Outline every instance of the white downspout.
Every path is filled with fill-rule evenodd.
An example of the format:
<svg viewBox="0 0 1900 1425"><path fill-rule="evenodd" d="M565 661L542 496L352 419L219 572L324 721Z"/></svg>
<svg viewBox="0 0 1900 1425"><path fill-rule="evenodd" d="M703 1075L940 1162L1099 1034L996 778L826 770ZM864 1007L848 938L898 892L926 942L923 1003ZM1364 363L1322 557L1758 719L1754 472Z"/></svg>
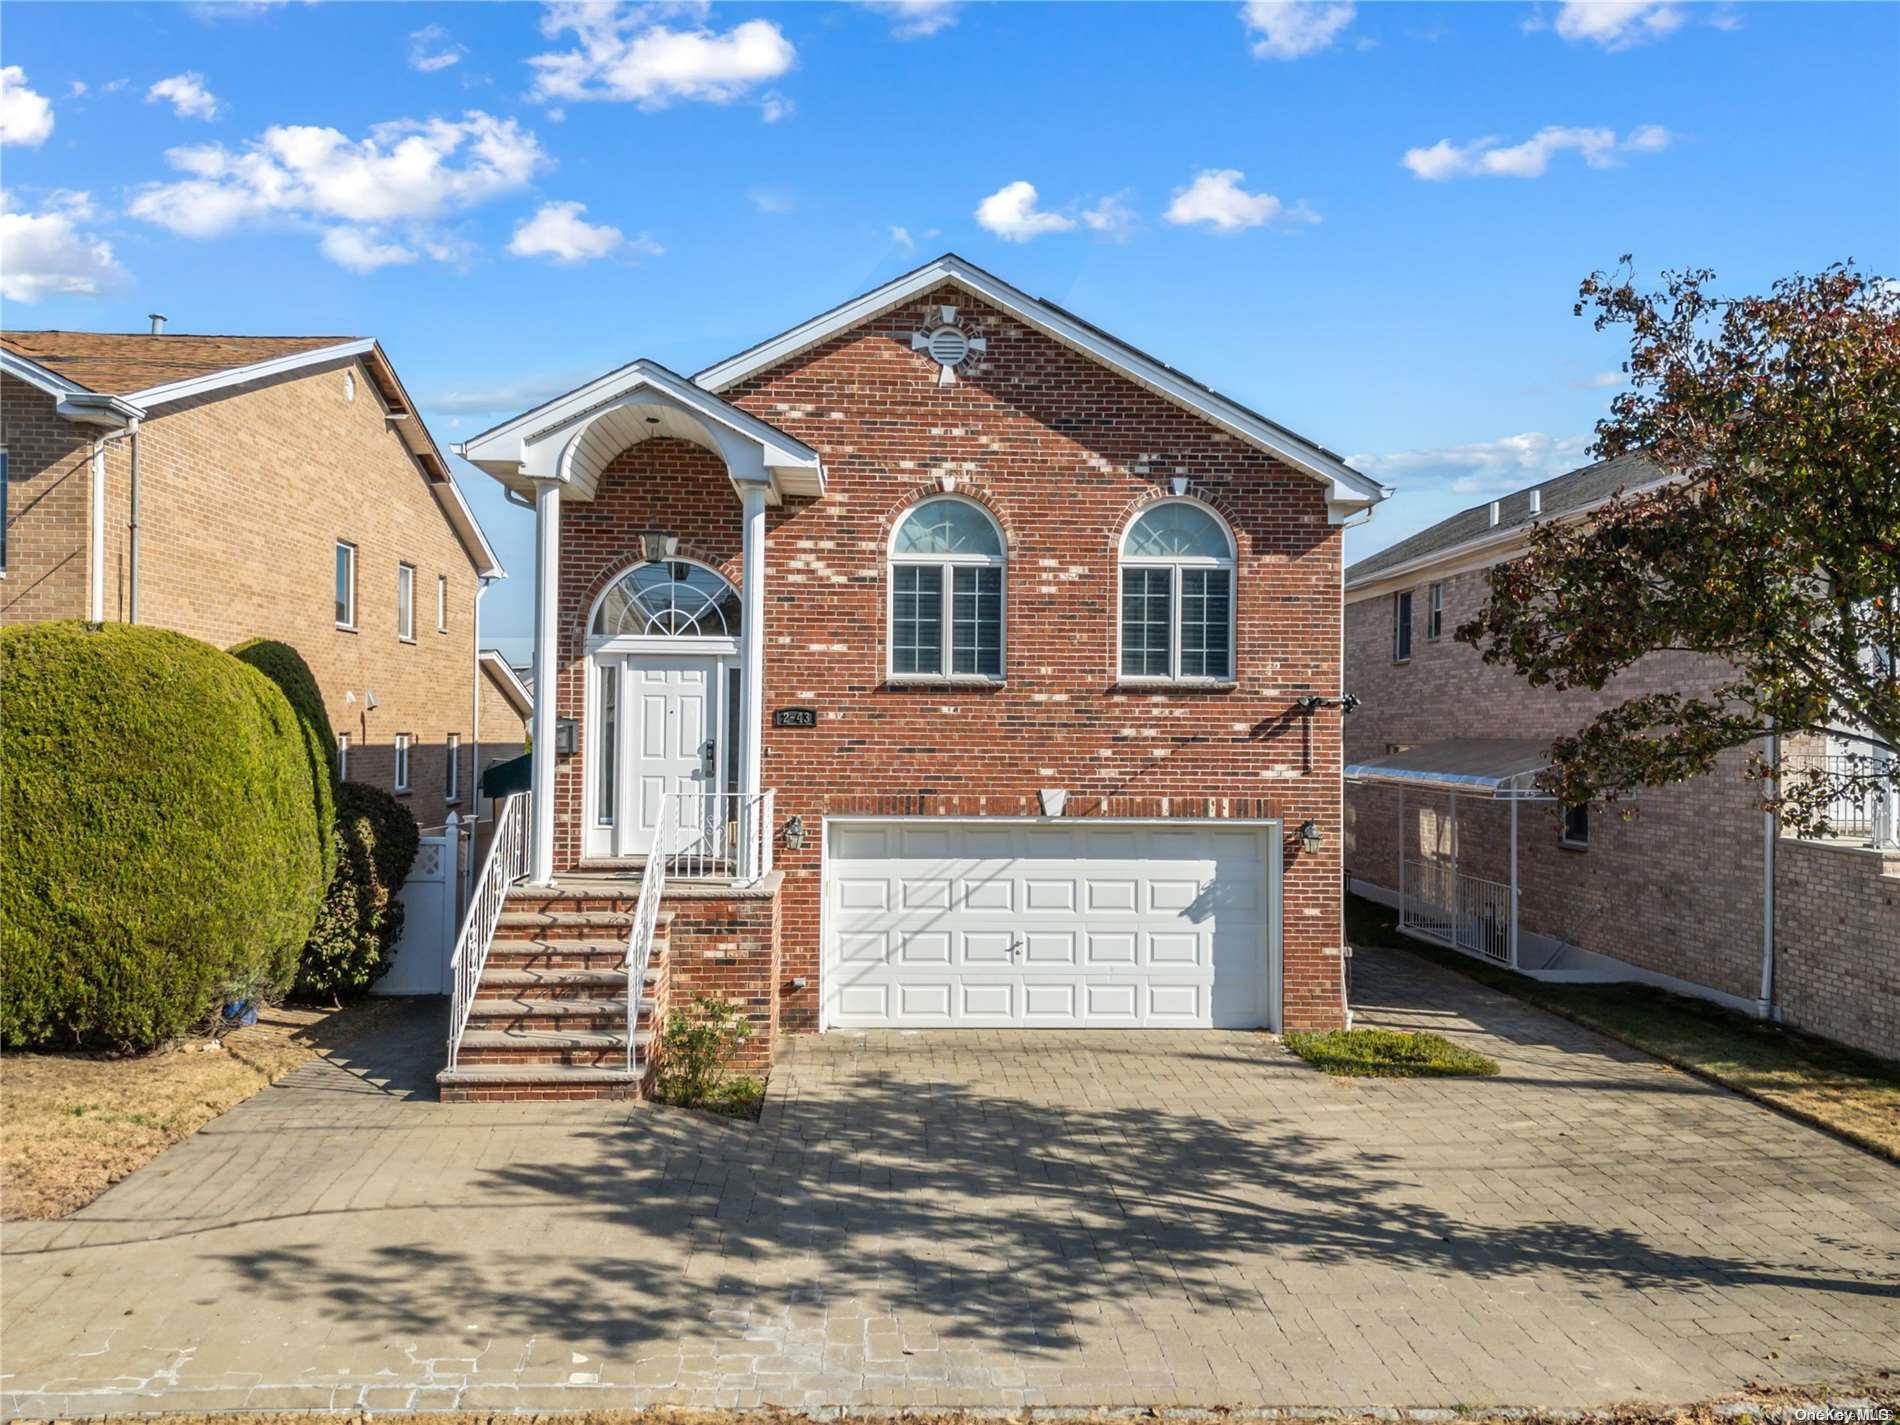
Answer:
<svg viewBox="0 0 1900 1425"><path fill-rule="evenodd" d="M552 883L555 824L558 600L561 482L547 479L535 482L536 568L533 734L531 800L530 879L539 886Z"/></svg>
<svg viewBox="0 0 1900 1425"><path fill-rule="evenodd" d="M1775 811L1765 811L1763 821L1764 873L1763 888L1762 964L1757 1011L1759 1018L1770 1021L1776 1017L1774 1000L1776 957L1775 908L1779 826ZM1764 739L1764 749L1769 769L1778 769L1779 737L1772 727ZM1771 796L1779 789L1777 783Z"/></svg>

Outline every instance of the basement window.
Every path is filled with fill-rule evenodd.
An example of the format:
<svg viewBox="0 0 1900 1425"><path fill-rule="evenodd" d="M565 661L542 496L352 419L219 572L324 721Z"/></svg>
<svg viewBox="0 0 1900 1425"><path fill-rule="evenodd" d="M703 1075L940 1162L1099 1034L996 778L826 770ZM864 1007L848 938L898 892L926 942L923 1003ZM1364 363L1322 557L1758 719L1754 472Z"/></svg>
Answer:
<svg viewBox="0 0 1900 1425"><path fill-rule="evenodd" d="M1590 842L1590 828L1589 809L1587 805L1563 807L1559 844L1566 849L1587 850Z"/></svg>

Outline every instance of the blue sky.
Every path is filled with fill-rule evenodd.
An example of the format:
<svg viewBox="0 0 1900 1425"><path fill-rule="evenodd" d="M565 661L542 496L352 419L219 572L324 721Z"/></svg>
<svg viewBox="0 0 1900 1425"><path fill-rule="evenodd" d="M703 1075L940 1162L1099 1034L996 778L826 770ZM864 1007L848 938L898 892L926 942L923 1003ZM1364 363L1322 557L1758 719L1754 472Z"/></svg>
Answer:
<svg viewBox="0 0 1900 1425"><path fill-rule="evenodd" d="M1619 347L1569 312L1580 277L1630 251L1642 270L1707 265L1738 292L1841 258L1900 273L1900 6L1741 4L950 4L892 5L9 4L1 58L5 325L135 330L157 309L180 331L377 335L444 444L640 354L689 372L949 249L1073 310L1358 462L1401 490L1348 545L1357 558L1456 509L1583 462L1591 427L1615 388ZM463 483L514 576L484 607L492 641L521 652L531 604L530 522L466 466Z"/></svg>

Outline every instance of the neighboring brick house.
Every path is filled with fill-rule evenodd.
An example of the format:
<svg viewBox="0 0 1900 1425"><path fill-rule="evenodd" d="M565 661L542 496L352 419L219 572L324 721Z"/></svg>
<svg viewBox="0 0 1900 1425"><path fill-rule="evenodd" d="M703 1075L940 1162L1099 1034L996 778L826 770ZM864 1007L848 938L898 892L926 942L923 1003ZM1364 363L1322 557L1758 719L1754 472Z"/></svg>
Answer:
<svg viewBox="0 0 1900 1425"><path fill-rule="evenodd" d="M1452 636L1484 607L1489 569L1521 555L1538 520L1581 518L1621 489L1637 490L1663 477L1638 457L1589 466L1463 512L1353 565L1346 571L1346 685L1362 703L1346 721L1346 869L1355 889L1397 905L1403 877L1417 929L1450 939L1453 860L1458 866L1458 925L1466 949L1507 961L1513 789L1527 791L1554 738L1580 730L1601 710L1653 690L1705 695L1733 674L1721 661L1688 654L1652 654L1613 680L1603 691L1536 689ZM1887 1054L1900 1057L1900 849L1873 849L1865 832L1824 843L1777 836L1743 768L1760 747L1726 752L1711 775L1634 795L1621 807L1566 811L1545 799L1516 805L1517 965L1550 979L1643 979ZM1769 856L1774 860L1772 937L1767 922Z"/></svg>
<svg viewBox="0 0 1900 1425"><path fill-rule="evenodd" d="M689 379L639 360L457 447L537 507L539 563L531 880L504 934L552 934L590 911L625 916L658 837L668 838L661 999L708 987L741 999L759 1030L752 1057L766 1063L776 1032L883 1026L1332 1026L1342 1022L1339 650L1342 523L1388 493L1341 459L963 260L948 255ZM534 1037L550 1006L527 1001L504 1013L478 997L450 1095L625 1091L609 1006L592 1024L603 1036Z"/></svg>
<svg viewBox="0 0 1900 1425"><path fill-rule="evenodd" d="M477 591L503 573L383 351L370 339L18 331L0 334L0 435L6 458L4 575L0 577L0 622L58 619L137 622L172 629L224 648L257 636L282 640L303 654L323 690L348 778L397 791L426 829L472 809L479 749ZM519 746L519 715L503 735Z"/></svg>

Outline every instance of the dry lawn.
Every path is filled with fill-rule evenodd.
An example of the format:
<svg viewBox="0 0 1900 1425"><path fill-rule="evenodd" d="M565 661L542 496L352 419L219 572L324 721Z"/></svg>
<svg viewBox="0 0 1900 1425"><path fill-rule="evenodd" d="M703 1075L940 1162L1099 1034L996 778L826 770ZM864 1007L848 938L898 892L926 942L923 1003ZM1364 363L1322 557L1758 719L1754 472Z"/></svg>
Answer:
<svg viewBox="0 0 1900 1425"><path fill-rule="evenodd" d="M176 1049L137 1056L66 1053L10 1053L0 1059L0 1216L8 1220L57 1218L75 1211L172 1144L317 1055L386 1019L394 1002L373 999L341 1009L271 1008L262 1012L256 1026L231 1032L220 1040L190 1039Z"/></svg>

